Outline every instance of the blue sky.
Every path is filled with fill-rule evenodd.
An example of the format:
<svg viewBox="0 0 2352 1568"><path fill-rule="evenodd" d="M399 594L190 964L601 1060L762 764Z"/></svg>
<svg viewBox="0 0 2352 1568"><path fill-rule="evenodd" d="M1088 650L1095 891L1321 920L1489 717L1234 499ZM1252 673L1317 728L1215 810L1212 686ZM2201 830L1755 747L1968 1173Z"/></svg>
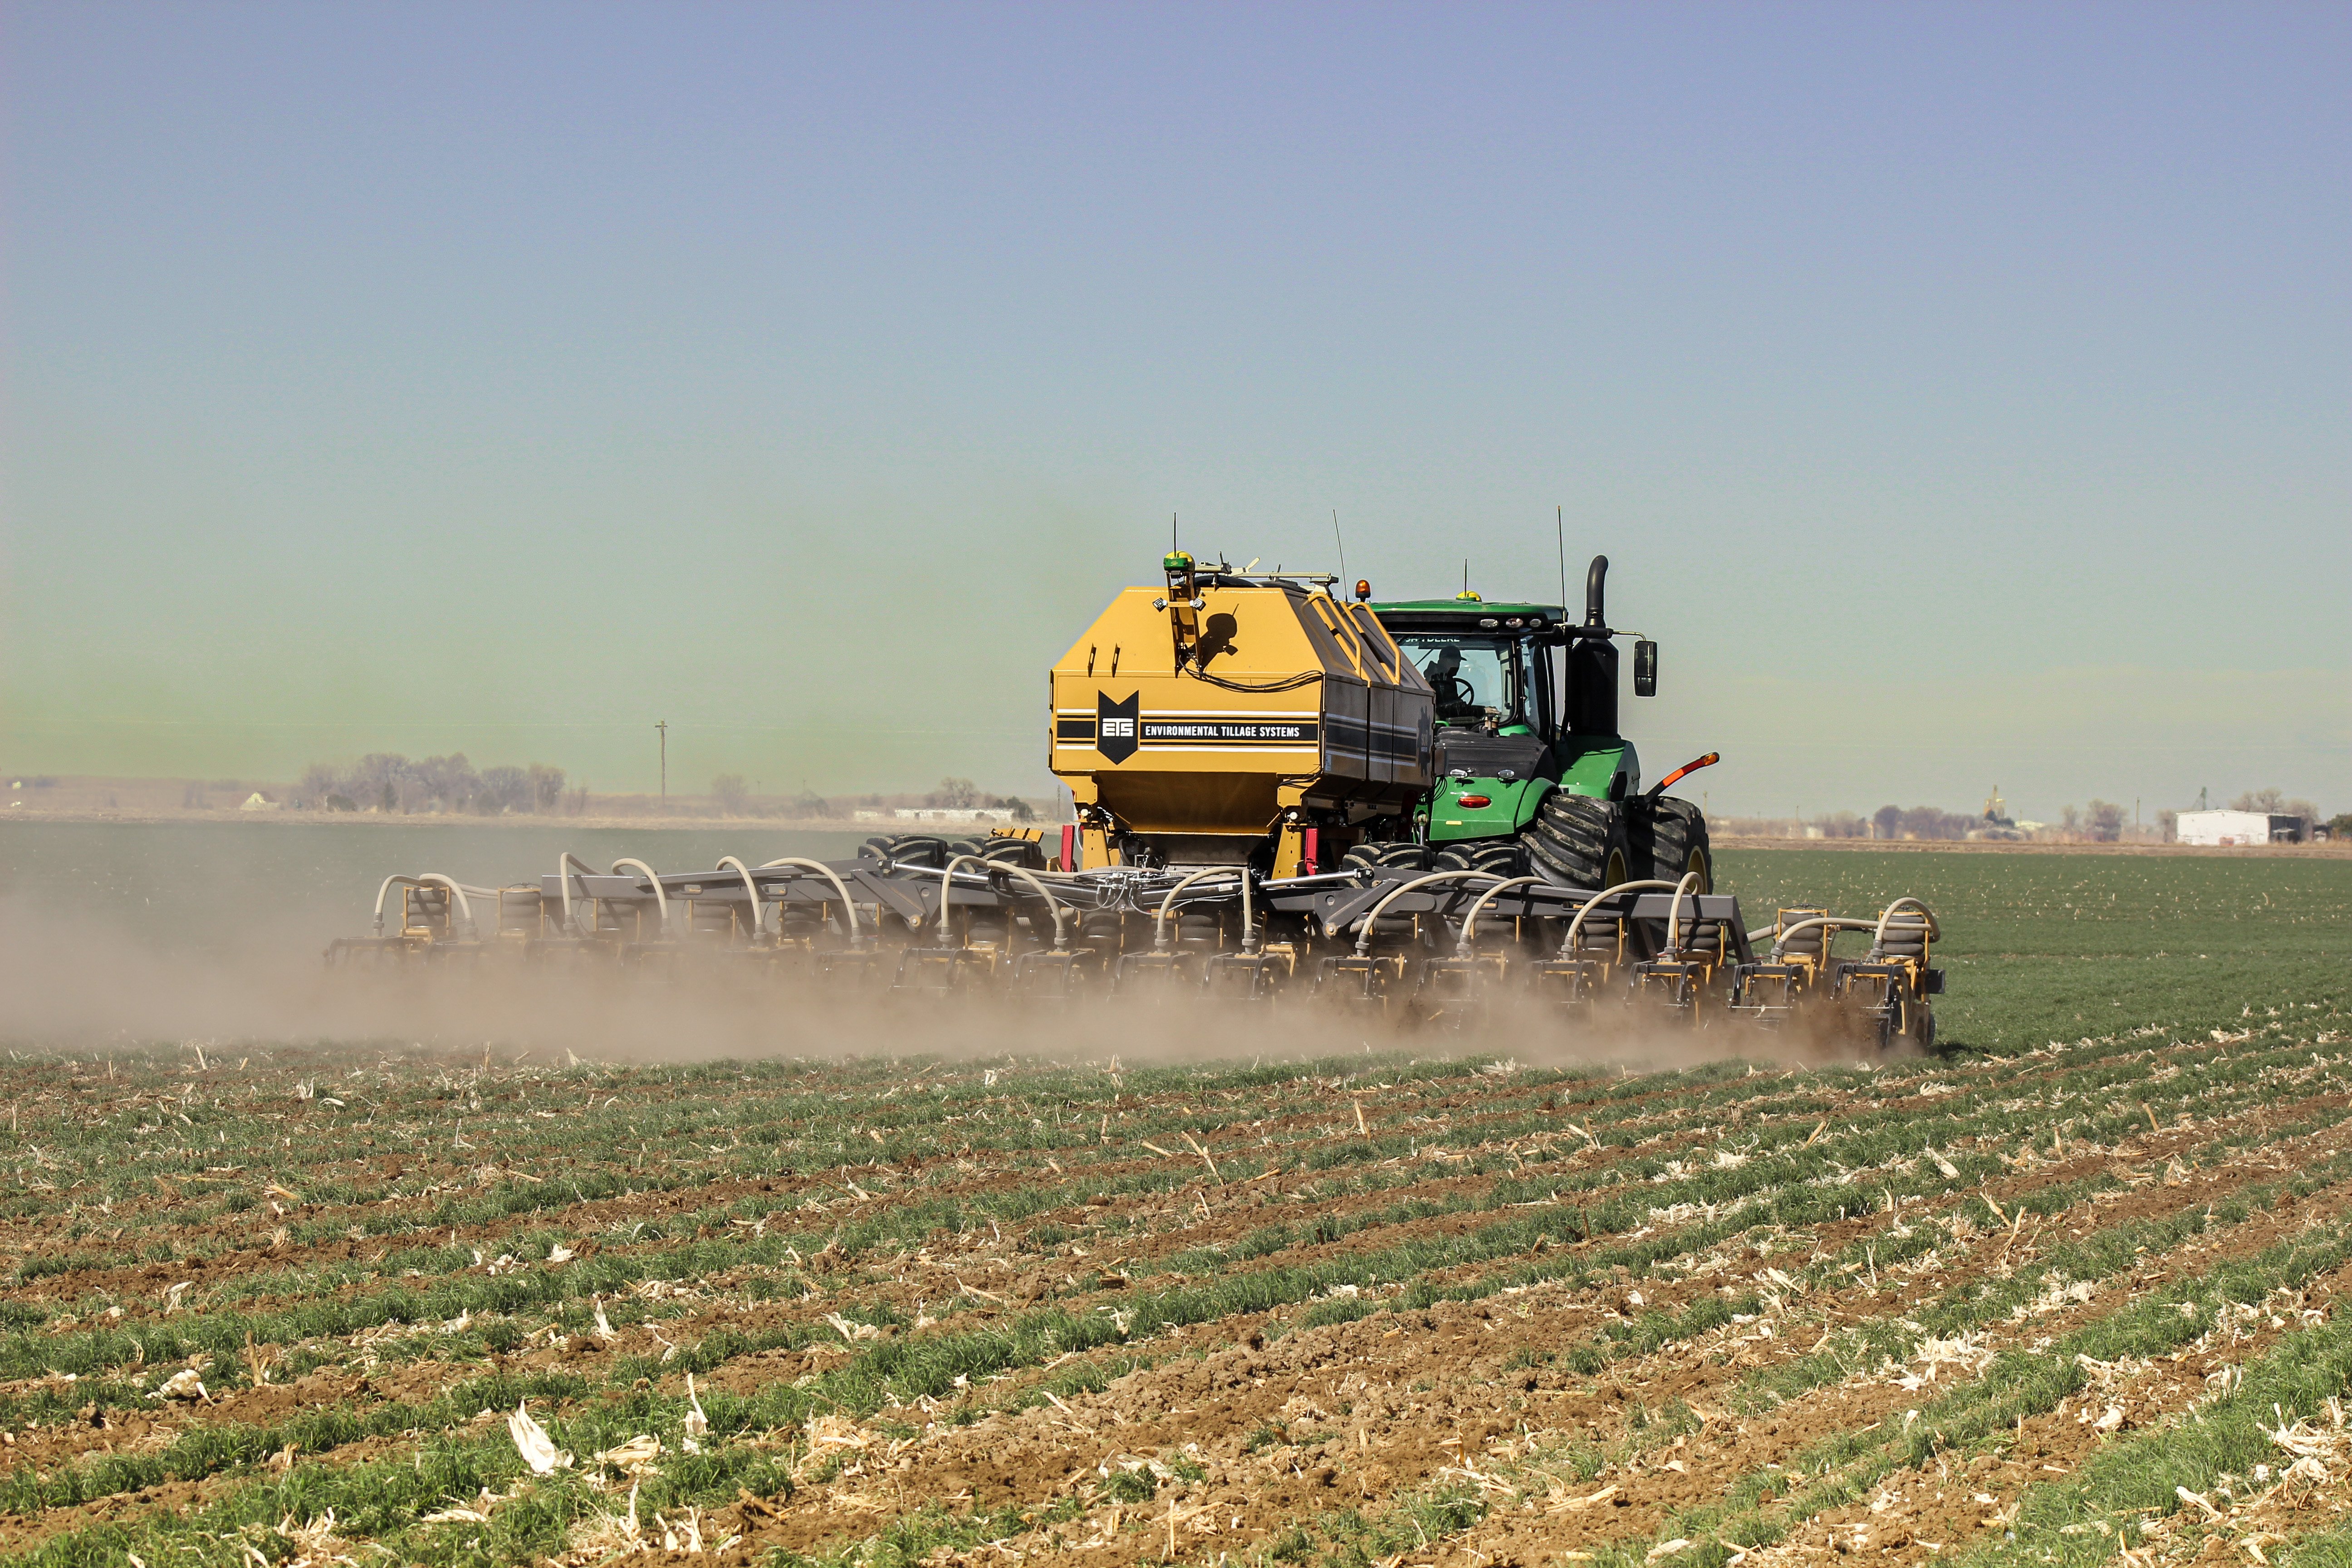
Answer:
<svg viewBox="0 0 2352 1568"><path fill-rule="evenodd" d="M1993 783L2035 816L2095 795L2165 804L2273 783L2352 809L2347 112L2352 16L2336 6L943 7L14 5L5 14L0 421L0 762L24 770L271 774L375 748L559 763L604 790L651 787L653 721L669 720L674 782L739 771L774 787L895 788L967 773L1001 788L1043 788L1043 669L1121 583L1148 578L1173 511L1196 547L1323 567L1337 508L1353 571L1398 594L1452 585L1533 594L1557 583L1552 509L1565 507L1571 555L1612 554L1617 616L1665 642L1665 692L1633 725L1654 765L1717 746L1716 811L1975 804Z"/></svg>

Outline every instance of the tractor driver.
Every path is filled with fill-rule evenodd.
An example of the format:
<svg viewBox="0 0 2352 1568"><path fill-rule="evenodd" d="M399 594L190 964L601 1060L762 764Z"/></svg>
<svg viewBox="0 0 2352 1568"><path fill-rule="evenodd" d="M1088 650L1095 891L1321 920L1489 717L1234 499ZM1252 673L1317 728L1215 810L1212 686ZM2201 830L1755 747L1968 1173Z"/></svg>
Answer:
<svg viewBox="0 0 2352 1568"><path fill-rule="evenodd" d="M1423 673L1434 694L1434 716L1441 721L1475 719L1483 714L1470 683L1460 675L1461 654L1457 647L1444 647L1424 669Z"/></svg>

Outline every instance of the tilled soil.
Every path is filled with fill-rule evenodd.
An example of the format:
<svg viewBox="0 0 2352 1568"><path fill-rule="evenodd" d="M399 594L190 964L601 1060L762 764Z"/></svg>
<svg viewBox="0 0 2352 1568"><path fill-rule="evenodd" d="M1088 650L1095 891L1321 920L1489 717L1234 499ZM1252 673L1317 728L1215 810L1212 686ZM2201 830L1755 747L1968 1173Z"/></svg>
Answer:
<svg viewBox="0 0 2352 1568"><path fill-rule="evenodd" d="M950 1563L1013 1562L1528 1565L1564 1561L1932 1560L2008 1548L2100 1453L2222 1414L2234 1380L2330 1332L2352 1258L2352 1079L2332 1016L2251 1020L2240 1033L2182 1040L2156 1029L2007 1058L1782 1070L1724 1063L1644 1076L1381 1058L1294 1069L809 1063L624 1068L323 1054L10 1064L23 1154L0 1242L11 1275L0 1384L0 1552L65 1562L595 1562L620 1556ZM2063 1542L2187 1561L2220 1541L2241 1559L2336 1521L2348 1500L2324 1390L2271 1460ZM2147 1353L2095 1351L2177 1301L2180 1329ZM2209 1281L2273 1277L2250 1300L2189 1299Z"/></svg>

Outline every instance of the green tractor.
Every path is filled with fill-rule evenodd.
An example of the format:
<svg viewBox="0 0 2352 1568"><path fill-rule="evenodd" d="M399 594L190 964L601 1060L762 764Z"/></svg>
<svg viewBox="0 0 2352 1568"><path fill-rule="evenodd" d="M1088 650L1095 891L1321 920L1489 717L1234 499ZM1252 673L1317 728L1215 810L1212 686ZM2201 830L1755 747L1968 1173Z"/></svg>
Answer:
<svg viewBox="0 0 2352 1568"><path fill-rule="evenodd" d="M1603 601L1608 558L1596 555L1588 573L1585 620L1570 625L1564 605L1488 602L1467 589L1452 599L1376 603L1370 606L1435 691L1437 784L1411 825L1411 841L1366 842L1349 852L1354 862L1482 870L1503 876L1541 875L1580 887L1604 888L1647 877L1673 882L1696 872L1701 892L1712 888L1711 853L1705 819L1697 805L1663 792L1686 773L1717 760L1712 752L1644 790L1636 747L1620 732L1618 633L1606 624ZM1642 698L1656 694L1656 644L1634 642L1633 691ZM1370 599L1369 584L1358 584L1358 598Z"/></svg>

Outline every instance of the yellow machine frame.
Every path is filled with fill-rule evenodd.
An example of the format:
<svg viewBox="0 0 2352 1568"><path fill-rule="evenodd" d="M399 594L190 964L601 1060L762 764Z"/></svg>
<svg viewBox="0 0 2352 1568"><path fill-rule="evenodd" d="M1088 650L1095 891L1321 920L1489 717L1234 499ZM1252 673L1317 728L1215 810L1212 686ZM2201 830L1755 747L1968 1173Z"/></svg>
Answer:
<svg viewBox="0 0 2352 1568"><path fill-rule="evenodd" d="M1166 864L1241 863L1270 835L1276 835L1273 876L1296 875L1315 821L1350 823L1408 811L1431 785L1434 721L1431 689L1367 606L1334 598L1326 581L1258 577L1198 568L1188 555L1168 557L1169 586L1123 589L1051 670L1050 767L1074 793L1079 821L1079 866L1118 865L1139 838Z"/></svg>

